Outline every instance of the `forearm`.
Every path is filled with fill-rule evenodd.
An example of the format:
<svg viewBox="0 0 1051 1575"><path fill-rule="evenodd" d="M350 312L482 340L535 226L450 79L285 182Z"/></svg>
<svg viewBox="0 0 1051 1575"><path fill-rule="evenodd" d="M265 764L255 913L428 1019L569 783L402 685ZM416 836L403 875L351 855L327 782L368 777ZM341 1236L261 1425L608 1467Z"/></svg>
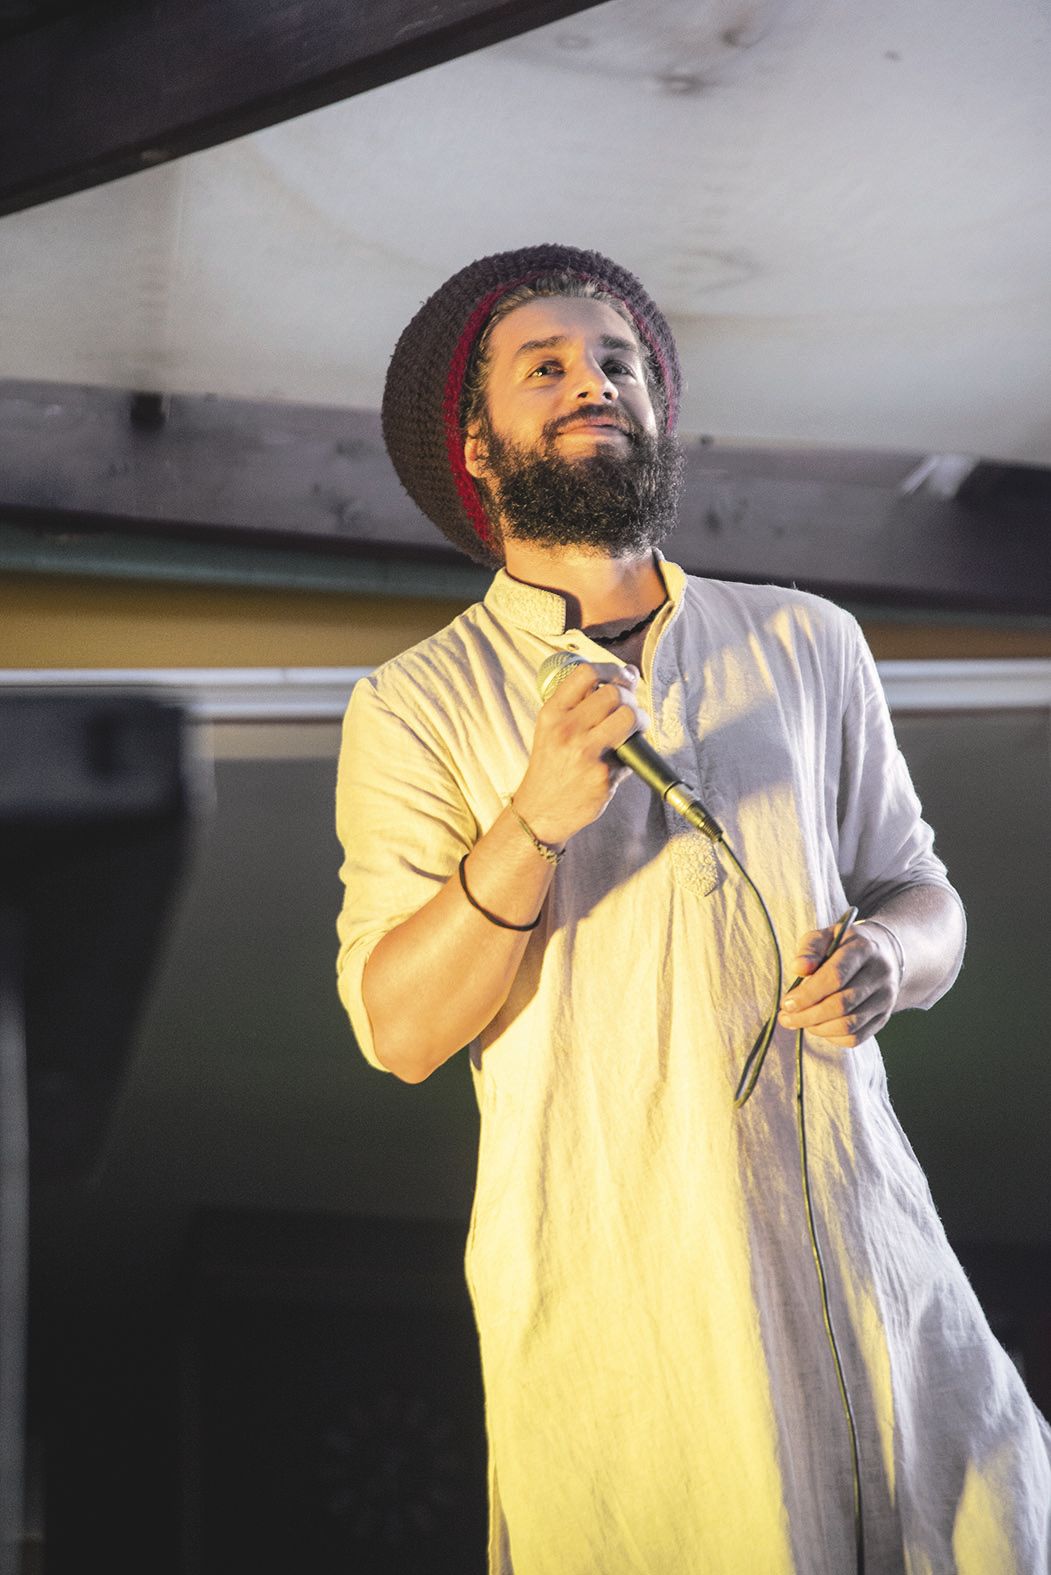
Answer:
<svg viewBox="0 0 1051 1575"><path fill-rule="evenodd" d="M382 938L370 956L363 976L363 995L379 1060L404 1081L420 1082L484 1029L507 999L530 934L494 925L466 900L456 871L441 890L416 913ZM464 867L469 889L476 902L510 924L529 925L539 914L555 868L538 853L510 810L505 810L471 850Z"/></svg>
<svg viewBox="0 0 1051 1575"><path fill-rule="evenodd" d="M363 972L363 995L378 1059L404 1081L419 1082L487 1027L508 997L530 935L505 925L530 925L538 915L551 882L554 866L534 845L533 835L550 848L562 849L570 838L601 815L624 772L611 753L645 721L630 695L638 676L636 670L612 665L608 671L582 663L541 706L527 771L515 793L516 809L533 832L524 829L513 810L506 808L470 851L464 869L473 902L505 923L493 923L468 900L455 871L440 892L377 944Z"/></svg>
<svg viewBox="0 0 1051 1575"><path fill-rule="evenodd" d="M899 892L862 917L880 921L891 929L900 943L904 964L904 977L894 1010L922 1005L938 992L954 969L964 941L964 923L960 906L951 893L942 886L918 885Z"/></svg>

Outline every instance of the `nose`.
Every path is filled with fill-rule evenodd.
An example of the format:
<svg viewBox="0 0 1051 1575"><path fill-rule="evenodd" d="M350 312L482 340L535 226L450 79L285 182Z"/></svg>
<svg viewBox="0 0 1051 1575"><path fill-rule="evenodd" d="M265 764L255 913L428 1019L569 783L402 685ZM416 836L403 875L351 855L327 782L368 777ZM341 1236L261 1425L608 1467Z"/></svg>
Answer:
<svg viewBox="0 0 1051 1575"><path fill-rule="evenodd" d="M600 362L589 356L584 359L576 380L577 388L576 398L583 403L602 401L612 403L619 399L619 390L606 373Z"/></svg>

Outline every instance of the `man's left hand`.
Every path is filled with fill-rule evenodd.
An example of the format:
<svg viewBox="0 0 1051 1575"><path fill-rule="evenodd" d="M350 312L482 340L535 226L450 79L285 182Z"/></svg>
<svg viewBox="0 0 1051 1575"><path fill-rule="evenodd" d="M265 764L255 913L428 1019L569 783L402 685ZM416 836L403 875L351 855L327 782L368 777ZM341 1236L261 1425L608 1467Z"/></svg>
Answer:
<svg viewBox="0 0 1051 1575"><path fill-rule="evenodd" d="M806 933L800 940L790 976L800 976L801 982L782 1003L779 1019L780 1026L793 1031L801 1028L840 1047L852 1047L879 1032L893 1014L901 985L899 965L891 940L879 927L852 926L830 959L820 962L832 941L834 925Z"/></svg>

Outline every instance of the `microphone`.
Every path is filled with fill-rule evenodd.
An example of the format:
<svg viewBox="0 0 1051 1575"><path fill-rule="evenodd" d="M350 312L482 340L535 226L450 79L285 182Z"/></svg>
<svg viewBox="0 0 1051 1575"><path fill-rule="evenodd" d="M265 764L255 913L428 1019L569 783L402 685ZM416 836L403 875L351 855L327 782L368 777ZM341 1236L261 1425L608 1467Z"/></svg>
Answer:
<svg viewBox="0 0 1051 1575"><path fill-rule="evenodd" d="M723 829L703 806L692 787L677 776L673 769L652 747L640 733L635 733L613 751L619 761L630 768L666 803L696 829L702 832L713 842L722 842ZM542 702L548 699L576 665L583 665L583 658L571 652L556 652L542 663L537 676L538 689Z"/></svg>

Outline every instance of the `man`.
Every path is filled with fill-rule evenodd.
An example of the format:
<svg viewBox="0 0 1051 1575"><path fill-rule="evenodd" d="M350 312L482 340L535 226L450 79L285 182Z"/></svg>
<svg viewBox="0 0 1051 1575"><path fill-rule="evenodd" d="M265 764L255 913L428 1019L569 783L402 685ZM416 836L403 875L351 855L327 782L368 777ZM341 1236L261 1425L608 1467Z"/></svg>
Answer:
<svg viewBox="0 0 1051 1575"><path fill-rule="evenodd" d="M447 280L406 328L390 364L384 403L385 439L406 489L454 542L498 570L484 601L356 687L348 712L337 799L346 862L338 981L360 1045L372 1063L416 1083L467 1044L481 1111L480 1157L466 1261L481 1343L490 1452L490 1575L842 1574L855 1567L852 1455L804 1212L795 1121L794 1030L804 1029L810 1189L837 1344L856 1429L868 1570L1014 1575L1048 1570L1051 1435L989 1329L941 1230L925 1181L890 1107L875 1034L895 1010L932 1005L960 967L964 920L896 747L874 667L853 619L813 595L690 579L656 551L673 520L682 464L673 437L681 374L668 324L631 274L599 255L546 245L484 259ZM679 819L610 753L639 728L700 795L766 899L777 935L794 943L800 984L782 1004L772 1046L750 1102L734 1108L740 1070L768 1008L775 966L757 906L725 854ZM541 705L535 674L556 651L583 659ZM862 915L825 962L835 920L853 903Z"/></svg>

